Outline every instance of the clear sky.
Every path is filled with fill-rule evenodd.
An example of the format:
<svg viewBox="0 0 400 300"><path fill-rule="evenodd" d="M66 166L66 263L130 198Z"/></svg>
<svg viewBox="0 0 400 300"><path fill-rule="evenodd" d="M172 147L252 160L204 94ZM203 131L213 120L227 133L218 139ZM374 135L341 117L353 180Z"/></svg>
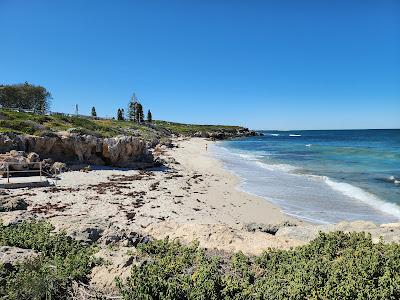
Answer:
<svg viewBox="0 0 400 300"><path fill-rule="evenodd" d="M80 113L89 113L93 104L101 116L114 116L118 107L126 107L131 95L134 91L146 109L151 108L154 118L181 122L238 124L257 129L323 129L346 128L400 128L400 0L279 1L226 0L194 1L189 0L97 1L39 1L0 0L0 84L27 82L45 86L53 95L52 111L74 112L74 104L79 103Z"/></svg>

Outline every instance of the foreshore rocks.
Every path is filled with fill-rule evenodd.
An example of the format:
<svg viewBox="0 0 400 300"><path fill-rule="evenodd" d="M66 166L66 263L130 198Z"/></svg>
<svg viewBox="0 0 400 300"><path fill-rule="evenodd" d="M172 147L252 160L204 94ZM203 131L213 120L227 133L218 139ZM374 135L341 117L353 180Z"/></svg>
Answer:
<svg viewBox="0 0 400 300"><path fill-rule="evenodd" d="M5 134L0 134L0 154L14 150L28 153L33 152L43 158L49 158L54 160L72 164L81 163L85 163L99 165L106 165L118 167L141 168L152 167L154 163L153 156L149 151L145 141L141 138L130 136L120 136L112 138L101 138L90 135L82 135L70 133L54 134L46 136L40 136Z"/></svg>
<svg viewBox="0 0 400 300"><path fill-rule="evenodd" d="M208 138L215 140L221 140L235 138L251 136L256 136L260 134L255 131L251 130L247 128L240 128L238 129L233 129L231 130L225 129L218 131L206 132L208 131L200 131L193 134L193 137L197 137Z"/></svg>
<svg viewBox="0 0 400 300"><path fill-rule="evenodd" d="M10 150L12 151L0 154L0 176L6 176L8 170L11 171L10 176L12 176L14 171L23 176L32 175L40 175L40 169L48 175L51 174L56 174L67 169L66 164L59 162L55 162L51 159L47 159L41 160L38 154L34 152L27 153L23 151Z"/></svg>

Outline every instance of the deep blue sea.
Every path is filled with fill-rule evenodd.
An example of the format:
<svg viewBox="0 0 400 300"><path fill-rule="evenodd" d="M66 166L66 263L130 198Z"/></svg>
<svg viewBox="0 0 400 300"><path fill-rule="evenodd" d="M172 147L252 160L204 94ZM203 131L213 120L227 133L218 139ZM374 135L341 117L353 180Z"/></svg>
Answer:
<svg viewBox="0 0 400 300"><path fill-rule="evenodd" d="M400 221L400 130L318 130L314 131L260 131L265 135L221 142L212 148L213 153L221 160L226 168L236 174L242 179L240 188L245 191L262 197L278 205L286 213L316 223L330 223L346 220L369 220L379 223L383 223Z"/></svg>

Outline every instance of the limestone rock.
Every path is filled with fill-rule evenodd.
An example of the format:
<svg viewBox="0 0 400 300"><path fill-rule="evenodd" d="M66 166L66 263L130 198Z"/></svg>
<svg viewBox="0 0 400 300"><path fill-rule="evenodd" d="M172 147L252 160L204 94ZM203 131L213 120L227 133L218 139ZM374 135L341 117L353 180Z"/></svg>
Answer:
<svg viewBox="0 0 400 300"><path fill-rule="evenodd" d="M282 228L284 227L288 227L297 226L296 224L293 224L289 222L282 222L284 223L276 224L266 224L252 223L248 223L244 225L244 229L245 229L250 232L254 232L258 231L268 233L274 235Z"/></svg>
<svg viewBox="0 0 400 300"><path fill-rule="evenodd" d="M108 291L112 292L115 288L115 277L119 277L122 279L126 279L130 275L130 271L132 264L137 264L134 254L137 250L134 248L125 247L121 247L115 250L102 249L95 254L95 256L102 259L108 263L94 267L91 274L91 285L94 285L95 287L104 291Z"/></svg>
<svg viewBox="0 0 400 300"><path fill-rule="evenodd" d="M30 163L38 162L40 161L39 156L37 153L33 152L32 152L28 154L27 157L27 162Z"/></svg>
<svg viewBox="0 0 400 300"><path fill-rule="evenodd" d="M61 172L65 172L67 169L67 165L64 163L60 162L57 162L53 163L50 169L50 172L54 174L60 174Z"/></svg>
<svg viewBox="0 0 400 300"><path fill-rule="evenodd" d="M2 172L6 171L8 164L9 170L20 171L28 170L29 168L27 157L25 157L25 153L22 151L11 150L10 152L4 154L0 154L0 169Z"/></svg>
<svg viewBox="0 0 400 300"><path fill-rule="evenodd" d="M58 135L36 136L8 134L0 134L0 152L5 152L10 151L9 155L0 159L0 162L13 161L22 163L37 159L37 155L47 158L66 163L85 163L99 165L108 165L120 167L144 168L153 166L153 155L149 152L145 141L138 137L130 136L120 136L113 138L101 138L91 135L85 135L67 133ZM28 157L23 153L35 152ZM28 168L23 165L18 168Z"/></svg>
<svg viewBox="0 0 400 300"><path fill-rule="evenodd" d="M139 244L145 244L149 242L150 238L138 232L134 231L122 230L113 226L104 233L102 238L98 241L106 245L113 244L118 244L124 246L136 247Z"/></svg>
<svg viewBox="0 0 400 300"><path fill-rule="evenodd" d="M18 263L21 263L26 261L35 259L39 254L33 250L29 249L24 249L16 247L5 246L1 246L0 249L0 264L3 264L5 268L10 269Z"/></svg>
<svg viewBox="0 0 400 300"><path fill-rule="evenodd" d="M23 198L18 197L16 198L10 198L0 199L0 212L8 211L21 210L26 210L28 206L28 205Z"/></svg>

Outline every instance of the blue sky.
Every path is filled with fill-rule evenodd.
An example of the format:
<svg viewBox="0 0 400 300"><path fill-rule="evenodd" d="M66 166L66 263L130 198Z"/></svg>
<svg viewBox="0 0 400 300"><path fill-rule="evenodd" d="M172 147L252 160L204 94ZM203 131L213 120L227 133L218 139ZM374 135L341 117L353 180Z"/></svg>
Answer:
<svg viewBox="0 0 400 300"><path fill-rule="evenodd" d="M29 82L45 86L53 95L52 110L73 113L75 104L79 103L80 113L89 113L93 104L101 116L114 116L118 107L126 107L132 92L136 93L146 109L150 108L155 118L181 122L239 124L258 129L400 128L400 1L339 1L218 1L72 1L34 1L0 0L0 83Z"/></svg>

